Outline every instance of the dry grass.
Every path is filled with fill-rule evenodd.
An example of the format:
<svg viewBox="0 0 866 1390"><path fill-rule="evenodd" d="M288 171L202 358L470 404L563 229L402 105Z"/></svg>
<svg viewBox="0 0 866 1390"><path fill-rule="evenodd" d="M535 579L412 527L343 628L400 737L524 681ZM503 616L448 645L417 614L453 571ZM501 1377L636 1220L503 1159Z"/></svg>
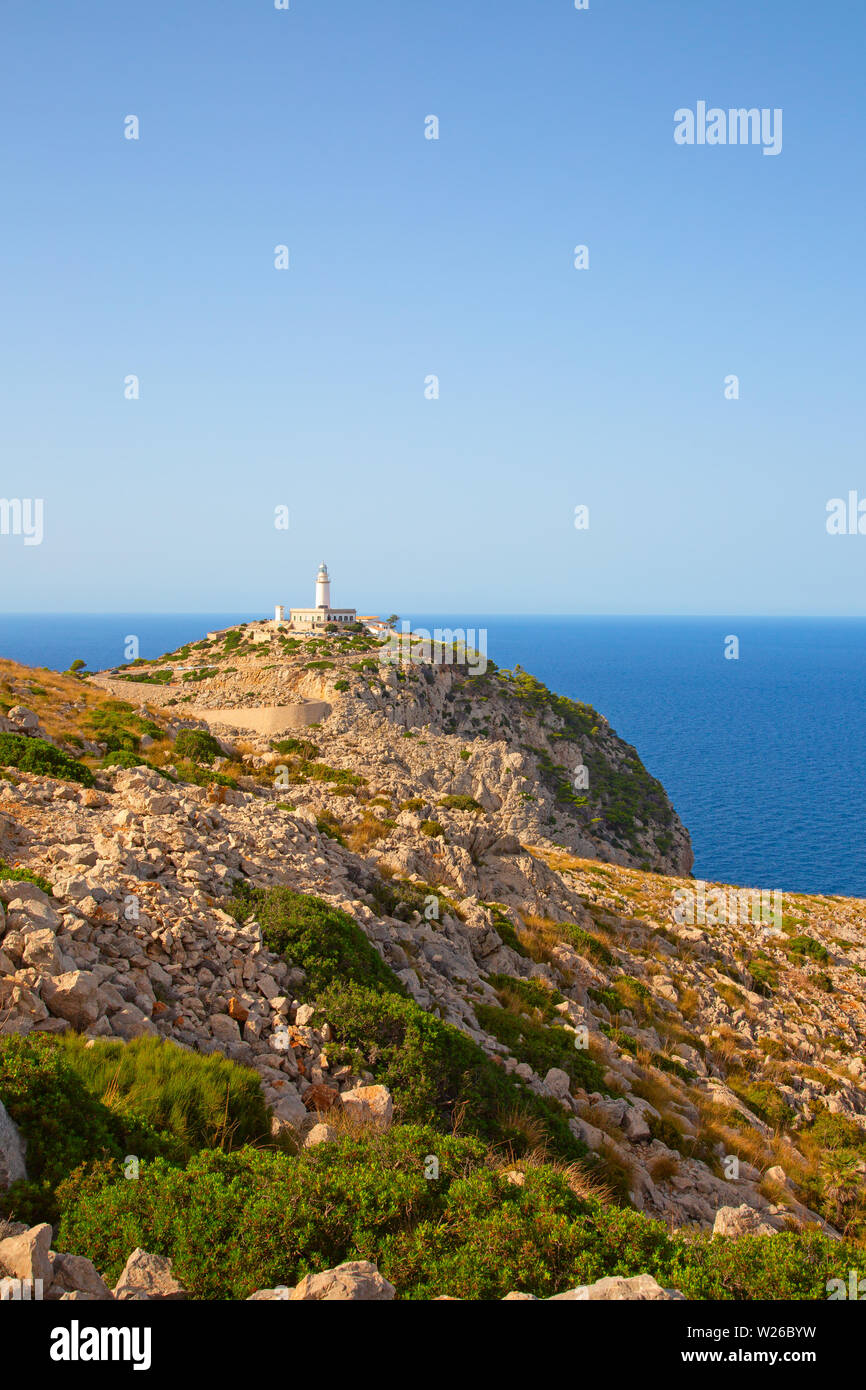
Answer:
<svg viewBox="0 0 866 1390"><path fill-rule="evenodd" d="M684 1018L689 1019L693 1018L700 1010L701 1004L701 1000L699 992L693 988L687 987L682 989L679 995L678 1005L680 1012Z"/></svg>
<svg viewBox="0 0 866 1390"><path fill-rule="evenodd" d="M608 1205L614 1196L611 1185L591 1171L582 1162L567 1162L550 1155L543 1143L517 1159L504 1155L491 1155L488 1165L496 1172L506 1172L515 1170L526 1173L539 1168L552 1169L563 1178L574 1195L583 1200L593 1199Z"/></svg>
<svg viewBox="0 0 866 1390"><path fill-rule="evenodd" d="M518 1133L527 1149L531 1151L544 1149L547 1133L545 1123L541 1117L525 1110L518 1106L499 1113L499 1121L502 1128ZM461 1117L452 1116L452 1131L458 1133ZM508 1160L513 1161L514 1155L508 1147Z"/></svg>
<svg viewBox="0 0 866 1390"><path fill-rule="evenodd" d="M0 659L0 703L11 706L22 704L36 713L49 736L62 741L72 735L88 739L95 738L84 722L84 714L115 697L79 678L45 669L26 667L7 659Z"/></svg>
<svg viewBox="0 0 866 1390"><path fill-rule="evenodd" d="M535 963L555 963L555 948L562 944L561 926L551 919L534 914L521 914L523 927L518 929L519 940Z"/></svg>
<svg viewBox="0 0 866 1390"><path fill-rule="evenodd" d="M648 1170L653 1181L657 1183L669 1180L677 1175L681 1164L673 1154L661 1154L651 1161Z"/></svg>
<svg viewBox="0 0 866 1390"><path fill-rule="evenodd" d="M347 845L354 853L363 852L389 835L390 829L374 816L370 815L365 815L362 820L347 827L344 832Z"/></svg>

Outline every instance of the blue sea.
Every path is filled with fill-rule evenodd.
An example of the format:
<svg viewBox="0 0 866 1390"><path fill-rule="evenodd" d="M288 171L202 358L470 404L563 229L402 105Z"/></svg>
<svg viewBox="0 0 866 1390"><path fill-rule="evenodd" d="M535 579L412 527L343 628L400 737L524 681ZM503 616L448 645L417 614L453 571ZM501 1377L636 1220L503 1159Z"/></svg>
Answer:
<svg viewBox="0 0 866 1390"><path fill-rule="evenodd" d="M619 734L636 747L645 765L662 782L693 839L696 877L765 888L866 896L866 839L863 828L866 775L866 619L548 617L404 614L416 626L485 629L488 655L501 667L519 664L557 691L596 706ZM0 616L0 654L28 664L63 669L79 656L93 669L122 663L126 637L137 635L142 656L157 656L214 628L243 620L250 614ZM725 659L726 637L739 638L739 659Z"/></svg>

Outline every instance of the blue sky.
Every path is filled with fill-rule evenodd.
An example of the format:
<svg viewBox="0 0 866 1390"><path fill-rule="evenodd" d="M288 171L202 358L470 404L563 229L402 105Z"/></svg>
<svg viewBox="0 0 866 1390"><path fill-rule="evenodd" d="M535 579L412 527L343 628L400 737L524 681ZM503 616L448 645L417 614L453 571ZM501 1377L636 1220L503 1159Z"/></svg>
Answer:
<svg viewBox="0 0 866 1390"><path fill-rule="evenodd" d="M0 608L7 610L269 610L274 601L307 602L320 558L332 567L334 601L366 611L863 614L866 536L828 536L826 501L866 487L863 427L864 7L848 1L593 0L583 13L569 0L293 0L287 13L268 0L90 0L83 6L7 2L0 70L3 289L0 353L0 497L44 498L43 544L0 535ZM773 159L754 147L679 147L673 140L675 110L708 104L783 109L783 151ZM576 243L590 247L589 271L572 268ZM291 269L274 270L275 245L290 246ZM574 530L576 505L590 507L589 531ZM724 378L739 375L740 400L724 399ZM289 531L274 529L274 507L290 507ZM126 115L140 117L140 140L124 139ZM140 377L140 400L123 398L128 374ZM440 399L424 399L427 375L440 377ZM423 138L429 114L440 119L439 141Z"/></svg>

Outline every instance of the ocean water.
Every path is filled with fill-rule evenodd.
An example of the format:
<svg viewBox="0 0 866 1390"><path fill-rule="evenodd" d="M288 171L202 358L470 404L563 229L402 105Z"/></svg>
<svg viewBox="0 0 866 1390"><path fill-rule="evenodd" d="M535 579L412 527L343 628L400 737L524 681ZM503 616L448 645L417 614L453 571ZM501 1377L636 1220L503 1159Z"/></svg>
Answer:
<svg viewBox="0 0 866 1390"><path fill-rule="evenodd" d="M556 691L594 705L621 736L636 747L645 765L663 783L692 837L697 878L785 890L866 896L866 841L863 830L866 777L866 619L829 619L537 617L406 613L414 626L484 630L488 655L501 666L521 665ZM220 613L173 615L0 615L0 654L28 664L63 669L79 656L93 669L122 662L126 637L137 635L142 656L155 656L250 615ZM725 659L726 637L739 638L739 659Z"/></svg>

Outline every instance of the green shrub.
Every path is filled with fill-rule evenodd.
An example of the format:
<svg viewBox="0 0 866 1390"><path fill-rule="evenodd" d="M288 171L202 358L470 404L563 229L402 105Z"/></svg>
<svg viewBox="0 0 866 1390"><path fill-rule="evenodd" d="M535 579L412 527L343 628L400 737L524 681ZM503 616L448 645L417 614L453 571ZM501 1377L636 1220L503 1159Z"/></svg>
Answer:
<svg viewBox="0 0 866 1390"><path fill-rule="evenodd" d="M728 1086L745 1104L774 1129L787 1129L795 1117L791 1108L771 1083L753 1079L742 1073L731 1073L727 1079Z"/></svg>
<svg viewBox="0 0 866 1390"><path fill-rule="evenodd" d="M127 769L140 766L147 766L147 760L142 756L134 752L123 749L108 753L103 759L101 766L105 768L116 766Z"/></svg>
<svg viewBox="0 0 866 1390"><path fill-rule="evenodd" d="M514 1185L490 1167L482 1144L419 1127L396 1127L387 1132L318 1146L295 1156L253 1149L198 1154L182 1169L160 1160L143 1165L138 1182L126 1182L105 1166L76 1173L61 1189L63 1215L55 1242L59 1248L91 1258L110 1283L116 1279L134 1246L172 1259L174 1273L197 1299L246 1299L255 1289L295 1285L303 1276L354 1259L372 1260L395 1286L401 1299L433 1298L445 1294L464 1299L495 1300L516 1289L542 1298L608 1276L651 1274L662 1284L695 1299L825 1299L827 1280L859 1264L854 1246L816 1234L716 1239L675 1232L633 1210L602 1206L571 1191L565 1177L544 1164L527 1168L524 1185ZM430 1177L429 1157L438 1160L438 1177Z"/></svg>
<svg viewBox="0 0 866 1390"><path fill-rule="evenodd" d="M489 976L489 982L500 996L500 1002L505 1004L507 999L516 1008L519 1003L520 1011L546 1022L553 1021L557 1016L555 1006L563 1002L564 996L557 990L542 979L535 978L527 979L497 973Z"/></svg>
<svg viewBox="0 0 866 1390"><path fill-rule="evenodd" d="M116 699L109 699L89 711L83 718L97 739L106 744L107 751L118 751L125 748L130 751L138 751L141 735L148 735L156 740L164 738L164 730L152 720L136 713L130 703Z"/></svg>
<svg viewBox="0 0 866 1390"><path fill-rule="evenodd" d="M93 787L94 777L92 772L87 766L40 738L31 738L21 734L0 732L0 766L13 767L21 771L77 782L86 787Z"/></svg>
<svg viewBox="0 0 866 1390"><path fill-rule="evenodd" d="M174 750L178 757L187 759L197 764L211 765L216 757L223 756L221 746L215 737L209 731L198 729L182 729L178 733L174 742Z"/></svg>
<svg viewBox="0 0 866 1390"><path fill-rule="evenodd" d="M483 808L479 802L473 797L466 795L448 795L439 800L439 805L443 808L483 813Z"/></svg>
<svg viewBox="0 0 866 1390"><path fill-rule="evenodd" d="M789 956L810 958L816 962L821 963L829 961L830 957L829 953L823 945L814 939L806 935L797 935L789 939L787 943L787 952Z"/></svg>
<svg viewBox="0 0 866 1390"><path fill-rule="evenodd" d="M66 1034L60 1040L70 1065L94 1097L114 1093L112 1108L120 1115L131 1114L143 1118L156 1130L169 1132L180 1146L180 1152L187 1157L199 1149L227 1143L238 1145L259 1140L269 1134L269 1122L258 1073L217 1053L206 1055L188 1051L158 1037L143 1037L127 1043L100 1039L90 1045L77 1034Z"/></svg>
<svg viewBox="0 0 866 1390"><path fill-rule="evenodd" d="M435 820L427 819L421 823L420 829L423 834L431 838L444 838L445 833L441 823Z"/></svg>
<svg viewBox="0 0 866 1390"><path fill-rule="evenodd" d="M271 741L271 749L283 755L298 755L304 763L318 756L320 748L312 741L294 738Z"/></svg>
<svg viewBox="0 0 866 1390"><path fill-rule="evenodd" d="M307 975L306 990L314 999L327 985L356 983L398 995L406 993L403 986L371 944L362 930L349 915L317 897L297 892L287 887L267 889L236 888L235 895L225 907L240 922L254 913L261 927L264 940L269 950L284 956L290 965L303 969Z"/></svg>
<svg viewBox="0 0 866 1390"><path fill-rule="evenodd" d="M26 1142L27 1181L14 1183L6 1194L0 1194L0 1203L12 1217L29 1222L55 1221L58 1213L53 1190L78 1164L99 1159L111 1159L115 1171L126 1153L152 1153L160 1147L144 1126L131 1119L127 1124L91 1093L70 1062L67 1052L55 1039L43 1034L0 1036L0 1098Z"/></svg>
<svg viewBox="0 0 866 1390"><path fill-rule="evenodd" d="M397 1120L403 1123L430 1124L448 1131L458 1115L463 1131L523 1152L528 1144L527 1123L532 1120L535 1130L541 1127L552 1152L574 1159L586 1150L572 1135L560 1107L536 1096L496 1064L464 1033L421 1009L413 1000L360 987L334 985L317 999L344 1057L357 1071L368 1070L392 1092Z"/></svg>

